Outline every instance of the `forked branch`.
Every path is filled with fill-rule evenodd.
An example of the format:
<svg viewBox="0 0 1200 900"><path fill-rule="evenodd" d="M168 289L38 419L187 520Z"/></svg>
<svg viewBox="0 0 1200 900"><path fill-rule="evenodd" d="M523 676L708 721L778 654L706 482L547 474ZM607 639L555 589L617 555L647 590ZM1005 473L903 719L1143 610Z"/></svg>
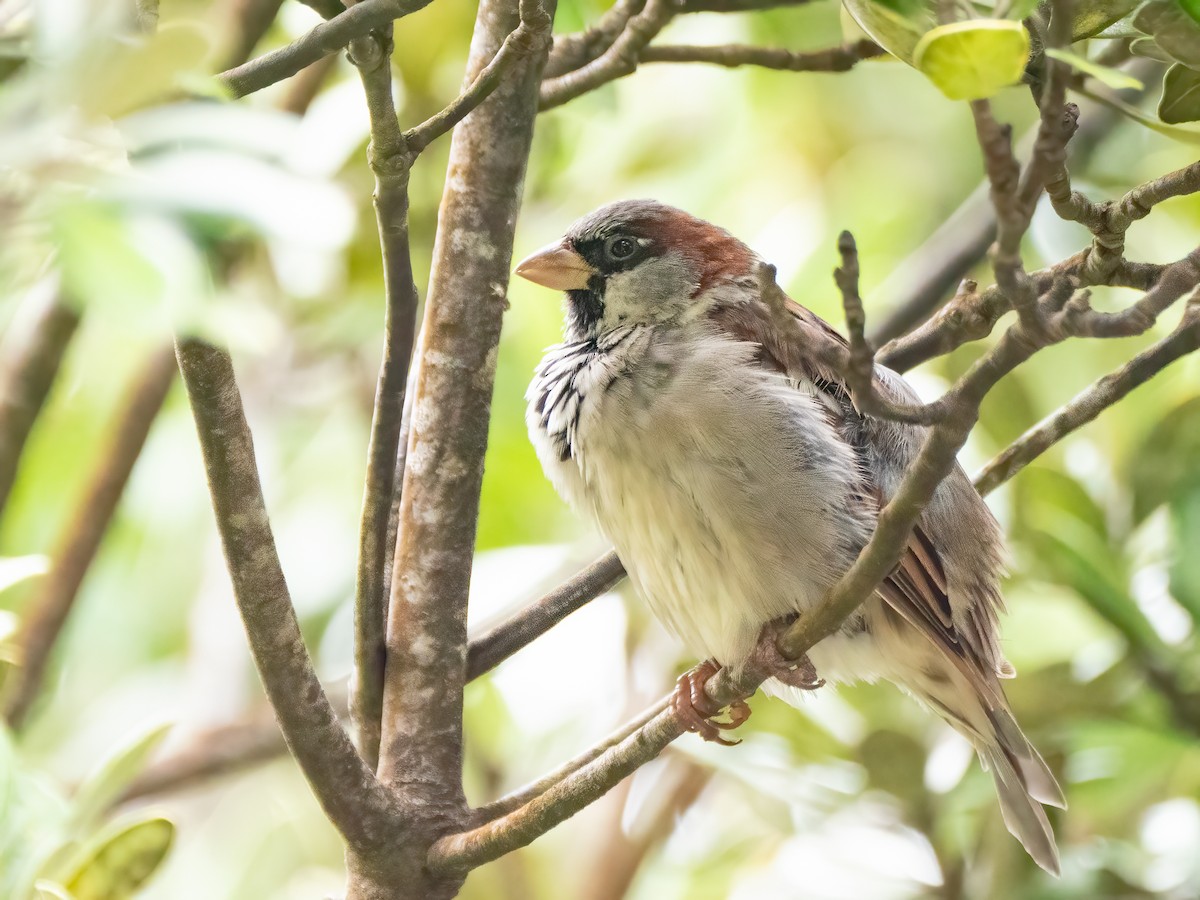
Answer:
<svg viewBox="0 0 1200 900"><path fill-rule="evenodd" d="M184 338L176 346L179 366L195 420L217 523L238 606L259 674L289 747L328 818L352 846L377 848L396 838L390 815L391 801L355 749L314 672L278 558L258 475L252 439L228 354L202 341Z"/></svg>

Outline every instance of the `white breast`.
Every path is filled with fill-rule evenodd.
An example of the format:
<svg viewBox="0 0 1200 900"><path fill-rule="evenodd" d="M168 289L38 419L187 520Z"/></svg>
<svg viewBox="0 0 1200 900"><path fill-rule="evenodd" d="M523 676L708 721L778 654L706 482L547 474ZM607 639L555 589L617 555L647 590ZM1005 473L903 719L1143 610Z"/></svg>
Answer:
<svg viewBox="0 0 1200 900"><path fill-rule="evenodd" d="M576 344L551 348L530 389L529 428L545 470L563 496L580 512L591 517L614 544L635 583L660 619L698 654L733 664L745 658L763 622L812 606L845 569L869 535L871 523L850 499L851 486L844 477L856 464L850 449L838 440L816 400L757 364L752 346L712 332L696 322L682 329L635 327L594 345Z"/></svg>

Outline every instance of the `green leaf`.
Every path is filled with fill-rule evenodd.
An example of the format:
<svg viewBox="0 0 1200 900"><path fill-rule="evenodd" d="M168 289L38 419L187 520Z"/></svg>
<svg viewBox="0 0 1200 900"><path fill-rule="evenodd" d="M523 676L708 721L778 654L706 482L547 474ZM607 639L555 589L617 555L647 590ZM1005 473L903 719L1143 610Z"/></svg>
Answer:
<svg viewBox="0 0 1200 900"><path fill-rule="evenodd" d="M165 818L153 816L116 829L97 842L85 859L65 885L75 900L130 900L136 891L145 884L163 862L173 842L175 830L173 823Z"/></svg>
<svg viewBox="0 0 1200 900"><path fill-rule="evenodd" d="M1164 77L1163 90L1158 107L1158 115L1163 122L1171 124L1200 121L1200 71L1195 70L1181 64L1170 66Z"/></svg>
<svg viewBox="0 0 1200 900"><path fill-rule="evenodd" d="M930 18L912 20L888 7L869 0L843 0L844 7L860 28L876 43L894 56L913 65L913 53L923 33L932 22Z"/></svg>
<svg viewBox="0 0 1200 900"><path fill-rule="evenodd" d="M1161 420L1148 431L1129 455L1127 479L1133 496L1133 514L1135 523L1143 521L1148 515L1174 498L1200 489L1200 469L1193 462L1200 457L1200 398L1193 398L1165 412Z"/></svg>
<svg viewBox="0 0 1200 900"><path fill-rule="evenodd" d="M80 85L79 105L85 110L101 116L115 118L171 96L189 80L193 83L202 75L206 58L210 55L211 39L206 31L193 23L171 23L158 28L152 37L129 43L123 52L113 56L104 68Z"/></svg>
<svg viewBox="0 0 1200 900"><path fill-rule="evenodd" d="M173 723L161 723L134 737L100 764L97 769L82 782L73 799L72 823L75 828L85 831L98 821L131 783L144 769L149 759L169 732Z"/></svg>
<svg viewBox="0 0 1200 900"><path fill-rule="evenodd" d="M102 305L105 314L132 323L149 319L148 310L154 310L161 301L165 287L163 277L141 249L127 222L113 205L101 202L71 198L54 215L52 224L66 296L72 303Z"/></svg>
<svg viewBox="0 0 1200 900"><path fill-rule="evenodd" d="M1200 24L1200 0L1178 0L1179 6L1198 24Z"/></svg>
<svg viewBox="0 0 1200 900"><path fill-rule="evenodd" d="M1191 66L1200 66L1200 25L1173 0L1153 0L1140 8L1133 19L1134 25L1142 31L1154 36L1160 49L1176 61Z"/></svg>
<svg viewBox="0 0 1200 900"><path fill-rule="evenodd" d="M76 900L65 887L51 881L45 880L38 880L34 887L34 896L35 900Z"/></svg>
<svg viewBox="0 0 1200 900"><path fill-rule="evenodd" d="M1173 548L1174 556L1169 571L1169 584L1172 597L1187 610L1194 623L1200 623L1200 556L1194 549L1200 545L1200 484L1193 489L1176 496L1171 503L1172 522L1174 534Z"/></svg>
<svg viewBox="0 0 1200 900"><path fill-rule="evenodd" d="M1156 118L1147 115L1137 108L1115 96L1090 89L1086 85L1078 88L1078 93L1114 110L1152 130L1179 141L1194 144L1200 144L1200 131L1163 123Z"/></svg>
<svg viewBox="0 0 1200 900"><path fill-rule="evenodd" d="M1155 38L1144 36L1131 41L1129 49L1131 53L1137 56L1156 60L1162 62L1173 63L1174 59L1160 48Z"/></svg>
<svg viewBox="0 0 1200 900"><path fill-rule="evenodd" d="M1116 628L1132 645L1142 650L1157 654L1164 652L1161 639L1143 614L1126 586L1119 581L1111 566L1112 549L1084 537L1082 531L1064 518L1056 522L1048 515L1055 528L1038 532L1035 537L1042 563L1049 571L1053 579L1074 589L1094 611Z"/></svg>
<svg viewBox="0 0 1200 900"><path fill-rule="evenodd" d="M1095 36L1125 17L1137 7L1141 0L1086 0L1076 5L1072 24L1072 42Z"/></svg>
<svg viewBox="0 0 1200 900"><path fill-rule="evenodd" d="M1069 51L1053 48L1045 49L1045 55L1066 64L1116 90L1127 89L1141 89L1145 86L1141 81L1128 74L1117 69L1101 65Z"/></svg>
<svg viewBox="0 0 1200 900"><path fill-rule="evenodd" d="M915 65L951 100L983 99L1020 80L1029 56L1030 44L1029 34L1021 23L1002 20L977 20L936 27L922 37L914 52Z"/></svg>

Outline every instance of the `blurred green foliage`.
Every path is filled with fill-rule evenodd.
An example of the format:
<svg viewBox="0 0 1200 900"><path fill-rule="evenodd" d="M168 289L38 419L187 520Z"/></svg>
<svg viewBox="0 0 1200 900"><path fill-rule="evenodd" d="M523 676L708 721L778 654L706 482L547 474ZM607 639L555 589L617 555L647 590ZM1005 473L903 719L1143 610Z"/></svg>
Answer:
<svg viewBox="0 0 1200 900"><path fill-rule="evenodd" d="M1188 898L1200 894L1200 677L1195 634L1200 605L1200 361L1188 358L1046 456L989 500L1012 538L1005 648L1022 674L1008 689L1023 726L1063 778L1072 808L1057 818L1065 875L1055 882L1036 869L1004 831L988 778L946 728L887 685L821 691L800 712L760 696L739 748L717 751L687 737L621 789L529 848L471 874L464 898L739 898ZM285 570L321 673L333 681L348 673L356 525L380 338L382 285L365 155L366 113L356 76L341 61L303 117L278 112L285 84L238 103L171 99L178 85L194 91L227 42L228 5L185 1L164 7L162 38L148 47L122 36L124 8L72 0L24 8L35 19L33 60L0 81L0 276L6 286L0 323L11 332L50 293L82 309L84 321L28 449L0 528L0 655L74 506L122 395L142 360L180 326L232 345ZM340 846L290 761L111 810L150 752L169 755L201 731L262 707L214 531L187 405L176 391L161 414L57 652L48 693L21 735L0 740L0 896L16 896L40 877L42 896L127 897L176 836L174 849L138 896L176 900L308 898L340 889ZM891 59L825 75L655 65L544 117L535 139L516 254L533 250L597 204L650 195L725 225L776 264L789 293L836 323L835 236L846 227L858 236L869 316L883 316L892 298L887 274L949 216L982 175L966 106L947 101L917 70ZM550 769L664 690L687 660L626 591L599 600L467 691L468 791L479 802ZM478 623L530 600L603 546L567 513L544 479L523 431L524 389L543 347L558 339L561 311L547 291L514 283L497 370L472 613ZM962 462L969 470L1156 336L1068 344L1039 355L990 396ZM475 10L466 0L438 0L396 29L401 121L419 122L457 92ZM668 42L743 42L816 50L844 39L839 8L826 2L760 14L687 16L669 27ZM1075 184L1099 199L1192 161L1194 149L1127 122L1116 130ZM1200 200L1169 202L1129 232L1130 256L1164 263L1195 247L1200 235ZM412 175L412 229L418 285L426 283L447 147L431 147ZM1027 247L1031 266L1084 247L1086 234L1040 209ZM912 375L927 397L965 369L983 350L971 345ZM664 825L651 800L679 791L679 771L706 772L694 802ZM260 50L283 43L315 23L308 9L288 3ZM1009 88L993 101L1019 133L1035 119L1027 90ZM558 30L582 28L604 9L592 0L566 0L558 13ZM1098 291L1097 302L1125 302L1128 295Z"/></svg>

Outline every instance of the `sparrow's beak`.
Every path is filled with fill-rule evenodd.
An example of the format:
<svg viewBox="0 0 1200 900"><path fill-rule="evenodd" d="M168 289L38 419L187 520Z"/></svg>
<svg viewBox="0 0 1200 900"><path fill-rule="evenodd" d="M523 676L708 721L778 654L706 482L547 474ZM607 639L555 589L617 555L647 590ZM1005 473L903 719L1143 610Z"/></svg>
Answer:
<svg viewBox="0 0 1200 900"><path fill-rule="evenodd" d="M563 243L557 243L543 248L521 261L515 269L515 274L535 283L552 289L565 291L586 289L591 277L598 273L578 253Z"/></svg>

